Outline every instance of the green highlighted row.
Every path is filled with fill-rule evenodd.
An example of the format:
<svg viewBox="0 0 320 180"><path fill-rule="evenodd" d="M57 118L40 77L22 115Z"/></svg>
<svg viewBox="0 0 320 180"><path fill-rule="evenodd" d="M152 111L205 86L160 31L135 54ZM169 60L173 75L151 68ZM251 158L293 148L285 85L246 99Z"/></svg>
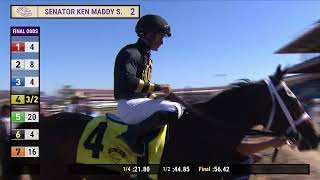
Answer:
<svg viewBox="0 0 320 180"><path fill-rule="evenodd" d="M14 123L31 122L39 122L39 112L24 112L14 111L16 112L11 112L11 121Z"/></svg>

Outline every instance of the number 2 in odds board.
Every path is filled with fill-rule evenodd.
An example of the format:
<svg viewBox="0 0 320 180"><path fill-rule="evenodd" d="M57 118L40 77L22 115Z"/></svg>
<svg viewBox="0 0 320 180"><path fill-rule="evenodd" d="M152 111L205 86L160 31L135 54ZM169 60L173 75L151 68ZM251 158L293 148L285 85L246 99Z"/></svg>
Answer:
<svg viewBox="0 0 320 180"><path fill-rule="evenodd" d="M39 70L39 60L37 59L13 59L11 62L11 69L14 70Z"/></svg>

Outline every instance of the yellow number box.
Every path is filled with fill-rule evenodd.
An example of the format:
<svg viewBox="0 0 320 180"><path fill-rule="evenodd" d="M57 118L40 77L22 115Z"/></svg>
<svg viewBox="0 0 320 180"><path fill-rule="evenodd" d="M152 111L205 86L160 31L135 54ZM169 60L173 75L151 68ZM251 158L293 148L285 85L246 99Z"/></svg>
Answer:
<svg viewBox="0 0 320 180"><path fill-rule="evenodd" d="M25 104L25 95L11 95L11 104Z"/></svg>

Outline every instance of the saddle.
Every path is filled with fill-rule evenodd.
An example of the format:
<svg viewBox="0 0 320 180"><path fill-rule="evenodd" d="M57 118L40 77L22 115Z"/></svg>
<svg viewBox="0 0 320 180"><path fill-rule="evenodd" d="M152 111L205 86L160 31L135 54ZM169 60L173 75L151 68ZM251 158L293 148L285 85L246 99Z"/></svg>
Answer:
<svg viewBox="0 0 320 180"><path fill-rule="evenodd" d="M105 115L107 116L96 117L89 121L84 129L78 144L76 160L77 163L86 164L138 164L140 158L133 152L126 142L118 137L125 133L130 129L128 125L124 123L120 122L119 117L109 113ZM166 137L167 125L162 125L164 126L159 127L157 132L151 137L146 142L147 151L144 156L148 164L160 164Z"/></svg>

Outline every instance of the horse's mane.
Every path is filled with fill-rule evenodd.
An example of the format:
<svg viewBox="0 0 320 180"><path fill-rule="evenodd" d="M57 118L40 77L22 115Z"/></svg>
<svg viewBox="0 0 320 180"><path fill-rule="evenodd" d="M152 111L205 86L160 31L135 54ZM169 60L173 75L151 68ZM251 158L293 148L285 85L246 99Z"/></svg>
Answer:
<svg viewBox="0 0 320 180"><path fill-rule="evenodd" d="M240 80L236 80L236 82L230 84L229 86L233 87L230 89L237 88L246 87L255 83L249 79L238 79Z"/></svg>
<svg viewBox="0 0 320 180"><path fill-rule="evenodd" d="M249 90L247 89L256 87L262 83L261 81L252 81L249 79L238 79L240 80L235 80L237 81L230 84L229 85L227 89L217 95L213 97L204 103L209 103L211 104L216 101L219 101L222 97L224 101L228 101L229 100L228 96L229 97L231 98L231 94L232 95L236 93L240 93L244 91L245 90Z"/></svg>
<svg viewBox="0 0 320 180"><path fill-rule="evenodd" d="M263 81L252 81L248 79L240 79L230 84L229 85L227 89L212 97L205 101L193 104L193 108L197 109L204 112L211 113L213 112L212 109L216 109L215 113L223 115L223 113L227 113L228 110L227 110L226 106L235 107L233 110L233 113L238 114L242 112L247 107L242 105L243 104L254 99L255 97L256 96L252 96L253 92L258 92L257 87L262 85ZM210 109L206 108L210 106ZM239 104L234 104L237 103Z"/></svg>

